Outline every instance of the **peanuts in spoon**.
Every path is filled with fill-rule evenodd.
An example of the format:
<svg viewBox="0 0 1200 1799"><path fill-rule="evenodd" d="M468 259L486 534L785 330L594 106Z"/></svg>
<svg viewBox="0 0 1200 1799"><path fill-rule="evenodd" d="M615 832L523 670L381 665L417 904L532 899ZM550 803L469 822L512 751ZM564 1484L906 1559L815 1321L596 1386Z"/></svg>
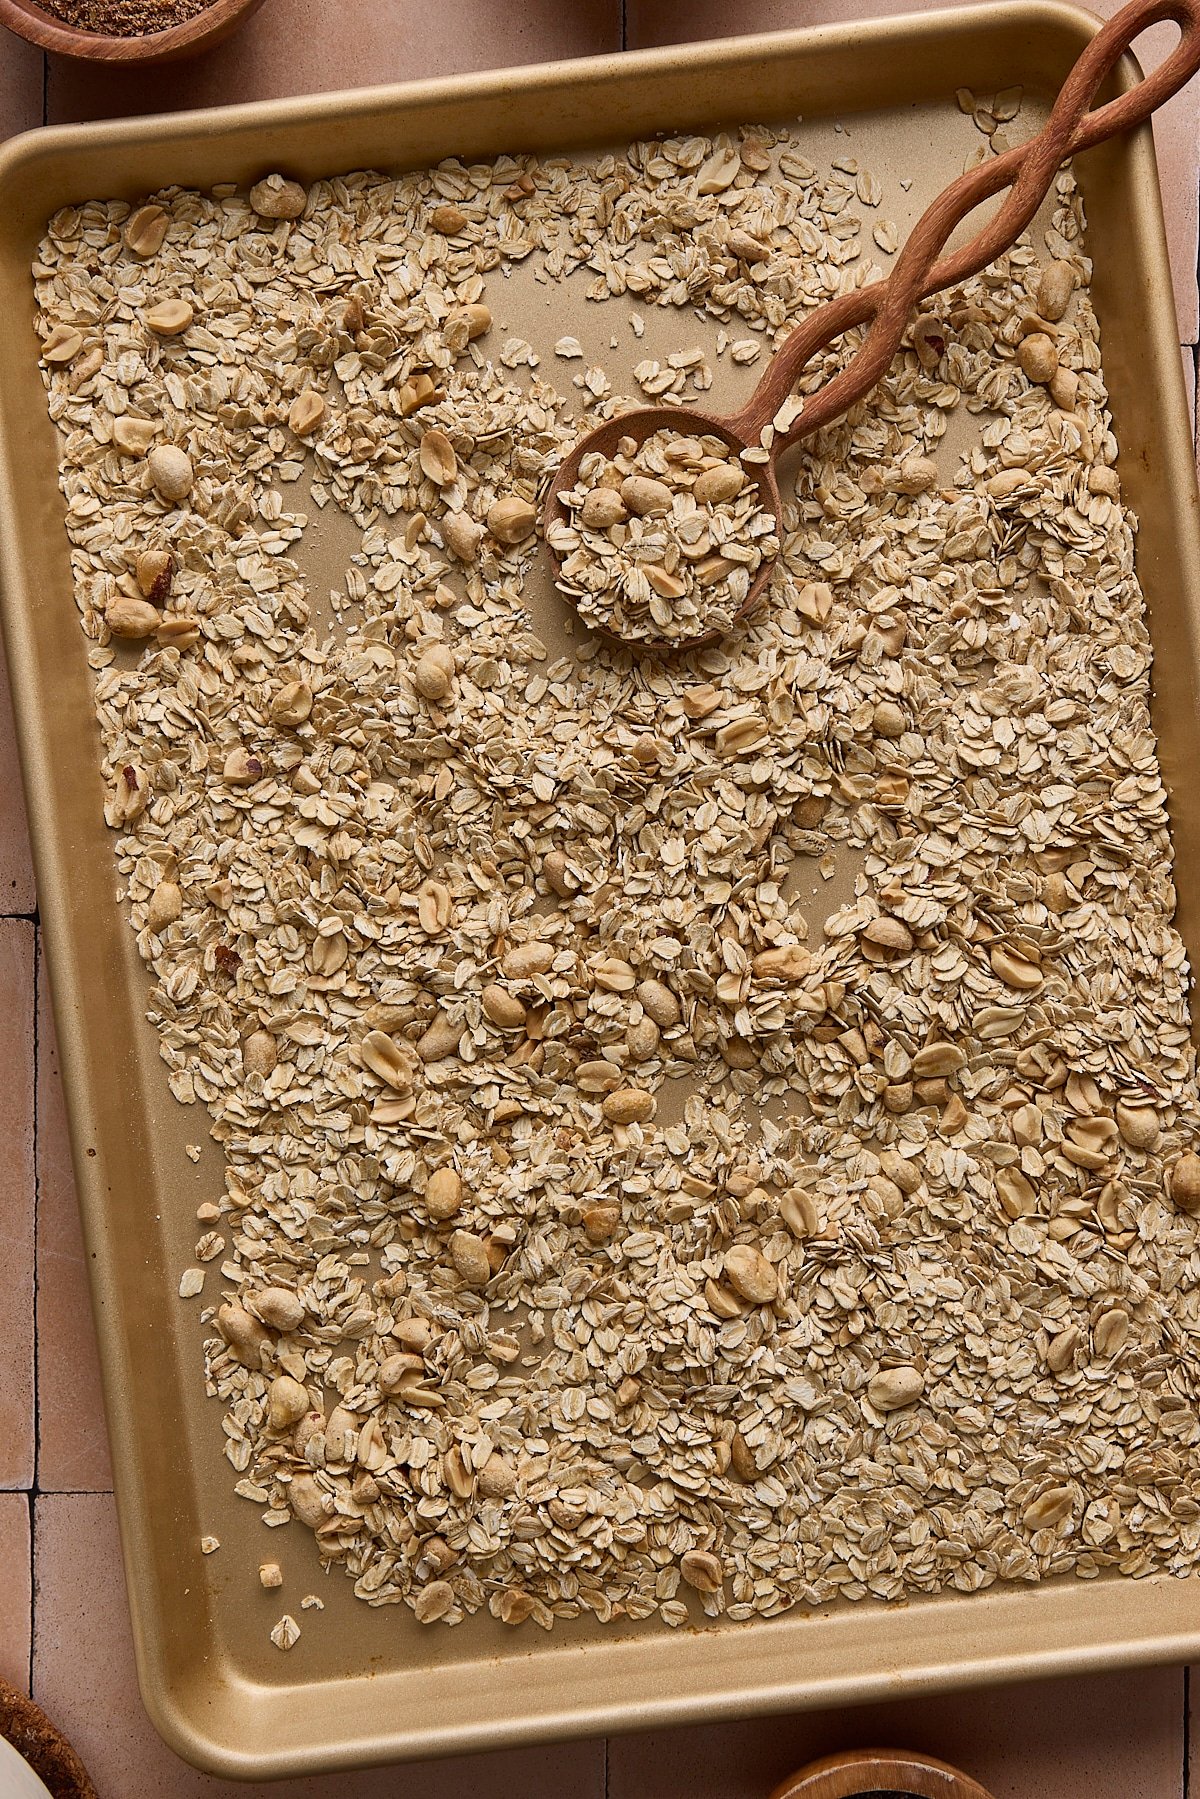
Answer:
<svg viewBox="0 0 1200 1799"><path fill-rule="evenodd" d="M621 438L611 459L599 452L583 456L577 483L560 496L570 520L551 526L548 541L561 562L557 585L573 599L584 621L627 640L681 645L703 635L731 629L762 564L774 560L779 548L776 520L761 504L759 491L723 438L716 435L686 436L665 428L638 444L633 437Z"/></svg>

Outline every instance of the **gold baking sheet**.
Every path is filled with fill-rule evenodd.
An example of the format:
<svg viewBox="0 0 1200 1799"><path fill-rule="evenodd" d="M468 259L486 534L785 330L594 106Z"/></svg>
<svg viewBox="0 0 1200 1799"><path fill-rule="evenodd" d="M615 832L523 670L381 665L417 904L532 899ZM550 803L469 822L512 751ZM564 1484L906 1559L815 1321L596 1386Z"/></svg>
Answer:
<svg viewBox="0 0 1200 1799"><path fill-rule="evenodd" d="M456 1631L419 1629L406 1609L363 1606L340 1571L322 1580L313 1547L288 1530L289 1610L303 1590L319 1591L327 1607L288 1658L267 1641L282 1597L258 1592L253 1569L282 1544L265 1534L256 1508L234 1497L215 1406L203 1395L198 1310L177 1300L178 1271L192 1260L196 1205L215 1185L205 1117L172 1101L144 1011L146 978L116 899L111 834L104 828L90 682L72 589L53 438L36 357L29 265L49 214L68 201L256 177L277 166L304 179L357 168L422 168L440 159L618 144L658 131L805 117L797 136L815 162L828 163L836 119L852 128L854 155L881 177L915 176L905 227L979 140L952 98L961 84L985 93L1022 82L1035 120L1097 24L1067 5L1011 0L1002 5L393 88L29 134L0 150L0 558L5 630L92 1282L140 1680L151 1716L178 1753L220 1775L249 1778L855 1700L1068 1671L1200 1657L1200 1579L1075 1580L884 1605L862 1603L753 1623L681 1631L577 1624L534 1639L479 1619ZM1106 376L1119 436L1124 494L1142 520L1137 555L1156 651L1155 714L1176 842L1181 928L1194 958L1200 947L1200 789L1190 765L1197 737L1200 522L1155 167L1149 131L1081 160ZM613 353L581 300L513 279L496 316L544 352L564 330L577 334L619 387L636 357L705 340L695 315L647 311L647 340ZM310 535L312 567L343 568L351 541L328 516ZM748 389L755 370L723 372L708 399L716 408ZM565 634L568 618L546 601L539 622ZM220 1554L200 1558L202 1532L221 1537ZM206 1140L199 1167L182 1154L193 1139Z"/></svg>

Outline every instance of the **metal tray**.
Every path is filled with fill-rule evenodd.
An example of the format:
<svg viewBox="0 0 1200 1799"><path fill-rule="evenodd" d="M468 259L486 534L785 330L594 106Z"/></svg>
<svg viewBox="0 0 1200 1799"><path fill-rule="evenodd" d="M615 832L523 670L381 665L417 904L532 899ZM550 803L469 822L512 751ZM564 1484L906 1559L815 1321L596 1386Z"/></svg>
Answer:
<svg viewBox="0 0 1200 1799"><path fill-rule="evenodd" d="M828 156L835 118L853 123L855 151L873 168L914 174L913 212L961 167L972 129L952 99L960 84L988 92L1022 81L1037 115L1096 26L1091 16L1048 0L1011 0L1008 4L401 87L29 134L0 151L0 498L4 621L98 1328L141 1690L158 1729L183 1757L222 1776L259 1778L555 1738L863 1700L1068 1671L1200 1657L1199 1579L1075 1580L887 1605L865 1604L677 1633L582 1624L533 1643L482 1620L453 1632L420 1630L402 1609L369 1610L340 1577L321 1583L327 1609L299 1655L282 1658L266 1640L278 1598L249 1589L265 1543L256 1511L234 1497L213 1409L202 1396L198 1318L175 1298L178 1271L191 1259L195 1203L212 1189L211 1163L192 1169L181 1150L203 1123L171 1100L144 1012L145 975L116 899L111 839L102 822L92 701L71 586L55 449L35 354L29 266L49 213L70 200L256 177L277 166L307 178L358 168L421 168L441 159L621 143L661 130L805 117L804 134ZM1191 778L1200 705L1200 520L1151 138L1148 132L1088 154L1078 171L1088 205L1094 286L1127 496L1142 520L1138 558L1158 659L1155 716L1172 804L1184 936L1194 958L1200 946L1200 786ZM201 1532L219 1534L223 1552L201 1559Z"/></svg>

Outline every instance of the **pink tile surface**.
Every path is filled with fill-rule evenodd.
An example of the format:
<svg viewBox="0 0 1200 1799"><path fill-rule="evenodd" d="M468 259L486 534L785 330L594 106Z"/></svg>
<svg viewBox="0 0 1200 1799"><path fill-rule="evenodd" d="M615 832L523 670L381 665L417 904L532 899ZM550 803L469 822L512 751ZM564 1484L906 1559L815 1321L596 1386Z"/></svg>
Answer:
<svg viewBox="0 0 1200 1799"><path fill-rule="evenodd" d="M76 1745L103 1799L188 1799L224 1795L232 1799L392 1799L409 1794L425 1799L559 1799L603 1799L605 1751L602 1741L412 1765L401 1771L382 1770L260 1785L233 1784L202 1775L178 1760L157 1738L138 1697L113 1503L109 1495L52 1495L37 1499L35 1572L37 1615L34 1650L34 1697Z"/></svg>
<svg viewBox="0 0 1200 1799"><path fill-rule="evenodd" d="M627 0L626 28L629 47L674 43L932 10L957 0L871 0L865 5L856 0L740 0L733 6L729 0ZM1196 343L1200 313L1197 285L1198 170L1200 166L1200 76L1155 117L1155 139L1172 260L1181 342ZM1146 69L1157 66L1176 40L1175 28L1162 24L1139 40L1138 55ZM1122 0L1090 0L1090 9L1106 17L1118 11Z"/></svg>
<svg viewBox="0 0 1200 1799"><path fill-rule="evenodd" d="M7 795L0 813L0 915L31 913L35 905L33 881L3 648L0 642L0 789ZM42 124L44 60L40 52L4 31L0 33L0 140Z"/></svg>
<svg viewBox="0 0 1200 1799"><path fill-rule="evenodd" d="M0 1173L0 1488L24 1488L32 1483L34 1450L34 959L34 926L26 920L0 920Z"/></svg>
<svg viewBox="0 0 1200 1799"><path fill-rule="evenodd" d="M38 1109L37 1164L39 1201L37 1227L38 1293L37 1336L39 1485L42 1491L108 1489L112 1483L100 1385L99 1368L84 1251L68 1139L49 984L43 961L38 986Z"/></svg>
<svg viewBox="0 0 1200 1799"><path fill-rule="evenodd" d="M0 43L0 139L28 129L42 122L44 61L41 53L23 41L4 33Z"/></svg>
<svg viewBox="0 0 1200 1799"><path fill-rule="evenodd" d="M1193 1666L1190 1670L1190 1707L1187 1725L1188 1749L1188 1767L1192 1770L1191 1781L1184 1784L1184 1799L1188 1799L1187 1788L1189 1784L1194 1788L1196 1777L1195 1770L1200 1769L1200 1666Z"/></svg>
<svg viewBox="0 0 1200 1799"><path fill-rule="evenodd" d="M0 815L0 915L31 914L35 904L34 884L9 689L2 642L0 642L0 789L6 796Z"/></svg>
<svg viewBox="0 0 1200 1799"><path fill-rule="evenodd" d="M31 1618L30 1503L25 1493L1 1493L0 1498L0 1677L22 1690L28 1690Z"/></svg>
<svg viewBox="0 0 1200 1799"><path fill-rule="evenodd" d="M48 90L49 118L54 122L354 87L583 55L621 48L621 0L524 0L518 5L445 0L433 7L418 0L352 0L348 10L316 0L269 0L238 36L193 62L143 74L99 71L60 60L51 62Z"/></svg>
<svg viewBox="0 0 1200 1799"><path fill-rule="evenodd" d="M1173 1668L1067 1680L930 1700L906 1700L883 1706L637 1736L610 1741L608 1799L765 1799L774 1785L812 1759L841 1750L879 1745L921 1750L950 1762L986 1786L996 1799L1181 1799L1184 1717L1182 1671Z"/></svg>

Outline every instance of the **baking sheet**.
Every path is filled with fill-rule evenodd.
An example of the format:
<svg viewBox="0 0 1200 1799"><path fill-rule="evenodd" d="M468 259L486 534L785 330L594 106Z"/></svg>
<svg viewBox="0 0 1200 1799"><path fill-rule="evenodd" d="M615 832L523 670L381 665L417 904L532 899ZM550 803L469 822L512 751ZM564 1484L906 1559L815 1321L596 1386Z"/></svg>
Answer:
<svg viewBox="0 0 1200 1799"><path fill-rule="evenodd" d="M176 1299L178 1271L192 1259L195 1205L213 1190L212 1145L194 1168L182 1151L206 1126L171 1100L144 1012L145 974L116 901L111 837L103 825L89 680L71 587L54 446L36 360L29 264L49 213L70 200L256 177L275 166L307 179L345 169L423 167L442 158L614 144L657 131L804 117L799 143L815 163L828 163L839 120L865 167L913 174L912 218L980 140L952 99L962 84L986 93L1022 81L1035 119L1095 25L1070 7L1014 4L393 89L35 134L0 152L0 286L11 328L0 343L0 545L5 625L101 1350L142 1693L159 1728L179 1753L221 1775L255 1777L792 1707L1139 1661L1185 1659L1200 1651L1194 1583L1166 1578L1064 1583L833 1610L685 1632L580 1625L534 1640L481 1619L456 1631L422 1631L402 1608L365 1608L340 1573L311 1579L327 1605L301 1656L281 1657L267 1639L280 1596L254 1592L252 1570L273 1550L255 1509L234 1497L214 1405L203 1399L198 1318ZM1125 495L1142 520L1138 560L1156 648L1156 727L1172 805L1182 932L1195 957L1200 921L1189 898L1200 855L1200 811L1188 780L1197 711L1198 509L1150 133L1133 141L1090 153L1079 165ZM517 281L506 288L509 326L532 338L533 301ZM665 346L679 315L649 313L638 359ZM343 569L346 546L331 519L311 553ZM582 305L571 321L538 327L542 340L597 329ZM596 357L629 391L623 360L603 343ZM197 1541L208 1530L221 1537L221 1554L201 1560ZM736 394L717 385L707 399L717 409Z"/></svg>

